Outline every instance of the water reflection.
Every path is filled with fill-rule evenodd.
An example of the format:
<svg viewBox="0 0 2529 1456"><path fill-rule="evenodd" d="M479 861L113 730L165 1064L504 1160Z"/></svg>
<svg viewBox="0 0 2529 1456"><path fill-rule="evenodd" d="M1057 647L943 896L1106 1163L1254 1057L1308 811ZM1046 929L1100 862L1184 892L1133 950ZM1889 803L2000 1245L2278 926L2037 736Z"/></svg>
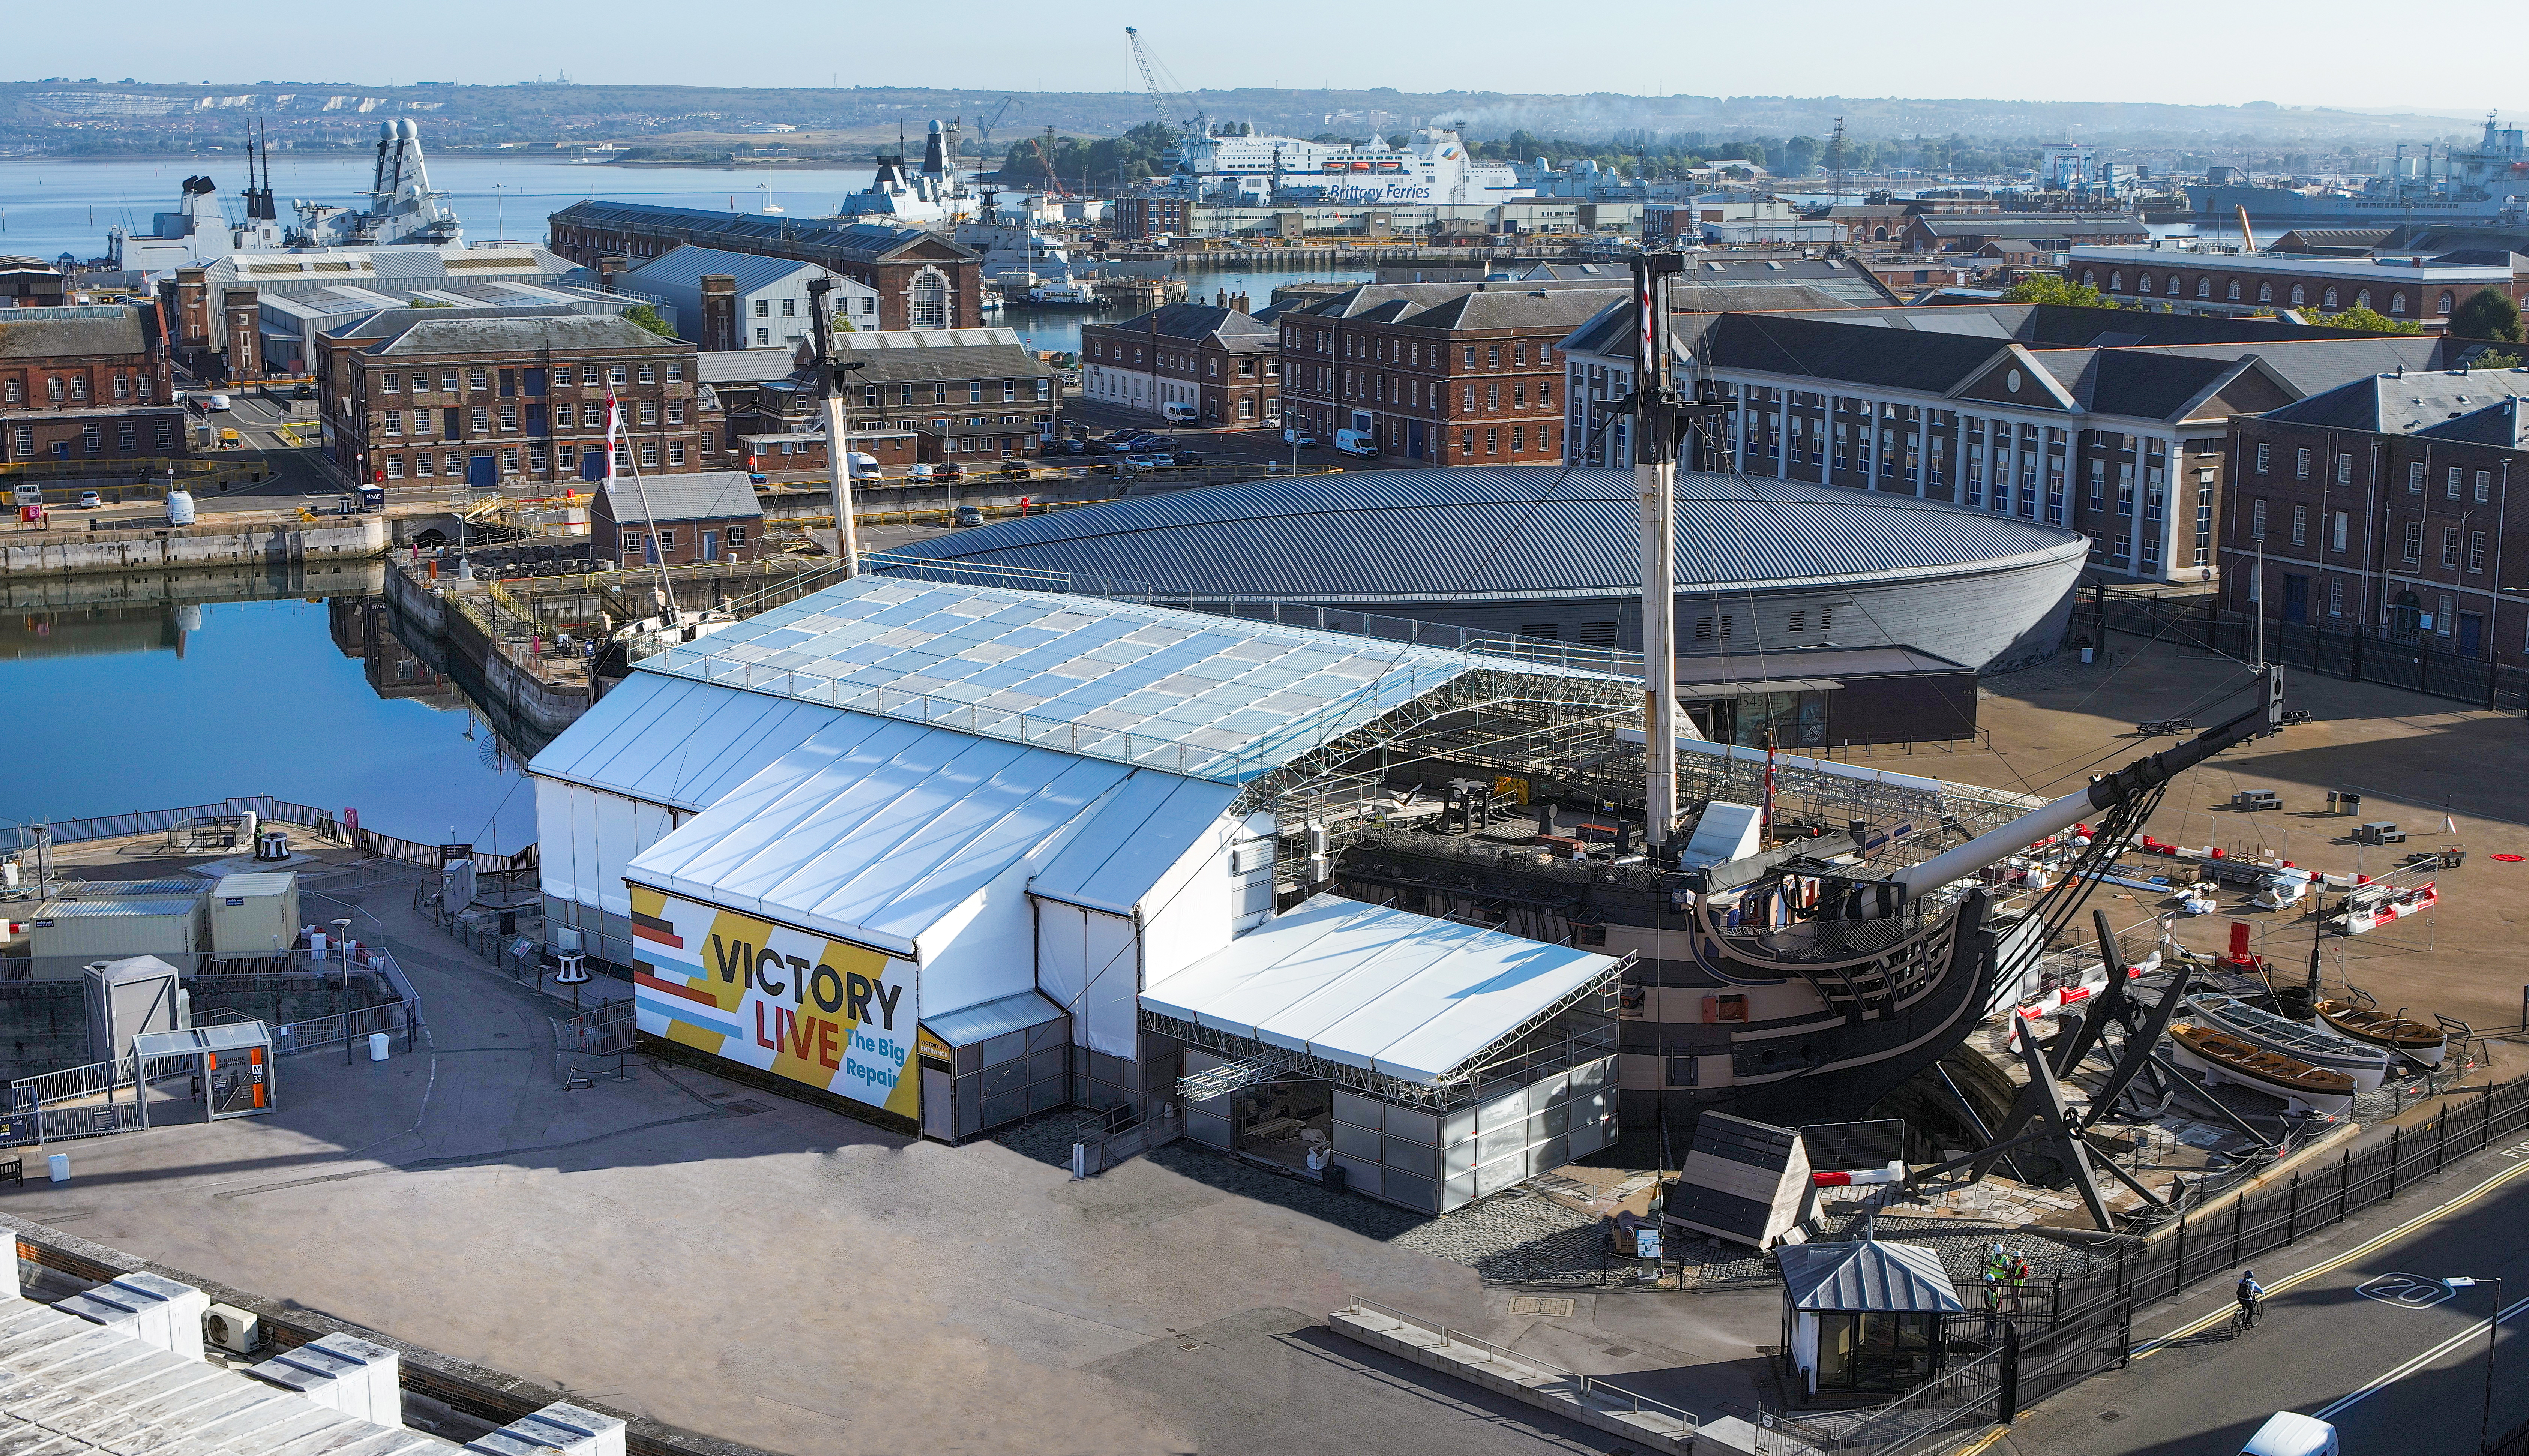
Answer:
<svg viewBox="0 0 2529 1456"><path fill-rule="evenodd" d="M382 597L376 565L54 579L0 583L0 703L6 703L22 772L0 777L0 822L111 814L259 793L329 808L357 808L364 826L422 841L465 839L511 851L534 837L533 799L519 765L544 739L483 704L481 686L450 673L433 644L403 624Z"/></svg>

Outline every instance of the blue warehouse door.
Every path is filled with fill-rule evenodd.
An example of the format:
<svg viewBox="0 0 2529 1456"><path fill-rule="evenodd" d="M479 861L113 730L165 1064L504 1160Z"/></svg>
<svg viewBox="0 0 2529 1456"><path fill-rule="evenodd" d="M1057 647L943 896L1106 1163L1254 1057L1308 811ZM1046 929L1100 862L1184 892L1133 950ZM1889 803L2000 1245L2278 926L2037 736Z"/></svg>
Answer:
<svg viewBox="0 0 2529 1456"><path fill-rule="evenodd" d="M1419 419L1409 420L1407 457L1411 458L1420 459L1425 458L1426 422Z"/></svg>
<svg viewBox="0 0 2529 1456"><path fill-rule="evenodd" d="M489 454L470 455L467 460L467 482L470 487L480 489L493 489L499 486L495 457Z"/></svg>

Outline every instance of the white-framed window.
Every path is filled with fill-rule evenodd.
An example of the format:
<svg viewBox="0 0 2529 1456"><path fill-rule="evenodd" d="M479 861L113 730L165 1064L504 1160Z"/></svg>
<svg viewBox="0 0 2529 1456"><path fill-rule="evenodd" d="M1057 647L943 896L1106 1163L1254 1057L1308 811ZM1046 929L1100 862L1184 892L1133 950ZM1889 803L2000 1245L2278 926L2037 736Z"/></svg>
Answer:
<svg viewBox="0 0 2529 1456"><path fill-rule="evenodd" d="M2426 466L2421 460L2409 462L2407 474L2407 489L2410 494L2419 495L2424 493Z"/></svg>
<svg viewBox="0 0 2529 1456"><path fill-rule="evenodd" d="M2312 454L2310 450L2303 448L2295 452L2295 477L2303 479L2309 478L2311 473Z"/></svg>
<svg viewBox="0 0 2529 1456"><path fill-rule="evenodd" d="M2266 534L2267 512L2268 502L2261 497L2251 501L2251 517L2250 534L2253 539L2263 539Z"/></svg>
<svg viewBox="0 0 2529 1456"><path fill-rule="evenodd" d="M2339 486L2349 485L2352 481L2352 473L2353 458L2350 453L2341 453L2337 455L2335 481Z"/></svg>
<svg viewBox="0 0 2529 1456"><path fill-rule="evenodd" d="M2295 503L2292 508L2290 538L2293 545L2297 546L2306 544L2307 506Z"/></svg>
<svg viewBox="0 0 2529 1456"><path fill-rule="evenodd" d="M2255 471L2260 474L2268 473L2271 459L2271 445L2267 442L2258 442L2255 448Z"/></svg>

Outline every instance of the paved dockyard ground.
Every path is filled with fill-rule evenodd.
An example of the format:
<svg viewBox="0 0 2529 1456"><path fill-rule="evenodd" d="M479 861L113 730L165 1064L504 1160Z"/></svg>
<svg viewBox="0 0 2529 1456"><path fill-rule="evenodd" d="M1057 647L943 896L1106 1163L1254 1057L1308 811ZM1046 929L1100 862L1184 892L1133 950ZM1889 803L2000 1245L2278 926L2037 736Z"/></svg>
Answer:
<svg viewBox="0 0 2529 1456"><path fill-rule="evenodd" d="M1077 1183L1060 1166L1068 1136L1057 1122L952 1149L902 1138L688 1069L633 1058L630 1079L564 1093L552 1057L552 998L490 971L412 910L409 877L323 870L310 891L358 898L424 996L432 1032L421 1051L376 1065L312 1055L283 1062L275 1116L161 1130L73 1148L74 1182L0 1191L0 1209L680 1426L780 1451L1607 1451L1613 1441L1332 1339L1318 1318L1358 1294L1705 1411L1775 1397L1756 1348L1776 1337L1772 1288L1670 1293L1597 1285L1597 1235L1574 1203L1529 1193L1434 1220L1180 1146ZM2367 818L2396 819L2431 848L2447 793L2468 857L2433 915L2331 945L2328 963L2383 998L2490 1025L2515 1023L2525 962L2509 943L2518 895L2492 852L2529 851L2521 723L2394 690L2294 676L2291 700L2320 721L2235 751L2174 789L2150 832L2178 843L2268 844L2326 869L2378 868L2383 851L2338 842L2350 822L2320 817L2329 787L2363 788ZM2119 735L2146 717L2219 718L2235 666L2155 648L2117 666L2063 663L1992 682L1981 709L1992 751L1921 755L1901 767L2051 794L2153 745ZM2279 961L2306 954L2309 923L2254 911ZM1519 1284L1574 1298L1568 1318L1510 1315ZM2238 787L2276 787L2287 808L2258 815L2212 809ZM2180 924L2189 944L2218 948L2228 913ZM2158 907L2116 900L2120 923Z"/></svg>
<svg viewBox="0 0 2529 1456"><path fill-rule="evenodd" d="M276 1114L73 1145L73 1182L0 1190L0 1208L154 1260L689 1429L784 1452L1420 1452L1507 1456L1609 1450L1616 1441L1334 1338L1321 1318L1357 1294L1697 1407L1755 1403L1762 1375L1753 1348L1775 1329L1772 1290L1692 1297L1568 1283L1570 1317L1511 1317L1512 1288L1484 1278L1525 1245L1561 1240L1534 1257L1578 1267L1581 1216L1537 1197L1492 1203L1455 1220L1426 1220L1182 1146L1075 1183L1048 1135L951 1148L902 1137L686 1068L631 1058L629 1080L561 1091L550 1019L567 1005L488 969L412 909L413 878L372 868L364 893L350 870L321 871L305 890L310 918L347 912L316 894L356 897L424 998L428 1043L379 1065L315 1053L280 1062ZM173 867L123 855L127 877Z"/></svg>
<svg viewBox="0 0 2529 1456"><path fill-rule="evenodd" d="M2381 873L2414 850L2464 848L2465 864L2434 875L2444 896L2436 909L2357 937L2325 937L2326 983L2333 993L2348 978L2388 1007L2455 1017L2482 1031L2520 1031L2529 963L2519 940L2529 905L2529 861L2500 862L2494 854L2529 854L2529 725L2519 717L2374 684L2352 683L2287 670L2287 705L2313 713L2315 721L2233 749L2176 783L2144 831L2164 842L2272 855L2332 873ZM2184 716L2205 727L2247 705L2247 671L2232 661L2118 634L2116 663L2082 666L2070 655L2026 673L1989 679L1978 711L1994 752L1916 755L1911 770L2051 796L2177 739L2129 736L2139 722ZM2202 952L2221 953L2234 918L2253 926L2261 953L2295 975L2305 971L2314 924L2304 910L2265 911L2227 888L2218 913L2177 920L2179 942ZM2120 929L2167 908L2142 892L2103 889L2100 898ZM2350 841L2355 823L2394 821L2411 836L2404 845L2363 846ZM2228 807L2234 791L2275 789L2285 807L2252 813ZM2364 794L2359 820L2328 814L2328 792L2350 788ZM2495 1043L2498 1075L2512 1076L2518 1044ZM2175 862L2128 856L2127 865L2169 871Z"/></svg>

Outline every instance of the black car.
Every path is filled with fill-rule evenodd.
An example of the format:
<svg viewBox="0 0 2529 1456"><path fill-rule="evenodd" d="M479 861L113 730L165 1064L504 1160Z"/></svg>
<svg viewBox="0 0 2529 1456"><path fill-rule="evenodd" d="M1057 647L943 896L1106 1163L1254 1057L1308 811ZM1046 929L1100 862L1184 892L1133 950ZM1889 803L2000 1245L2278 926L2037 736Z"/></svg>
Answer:
<svg viewBox="0 0 2529 1456"><path fill-rule="evenodd" d="M1083 456L1090 452L1090 443L1084 439L1075 437L1060 442L1060 453L1066 456Z"/></svg>
<svg viewBox="0 0 2529 1456"><path fill-rule="evenodd" d="M1203 462L1197 454L1181 450L1171 452L1173 465L1180 468L1198 466Z"/></svg>
<svg viewBox="0 0 2529 1456"><path fill-rule="evenodd" d="M294 401L306 401L315 399L315 392L310 384L301 382L294 387L291 397Z"/></svg>

